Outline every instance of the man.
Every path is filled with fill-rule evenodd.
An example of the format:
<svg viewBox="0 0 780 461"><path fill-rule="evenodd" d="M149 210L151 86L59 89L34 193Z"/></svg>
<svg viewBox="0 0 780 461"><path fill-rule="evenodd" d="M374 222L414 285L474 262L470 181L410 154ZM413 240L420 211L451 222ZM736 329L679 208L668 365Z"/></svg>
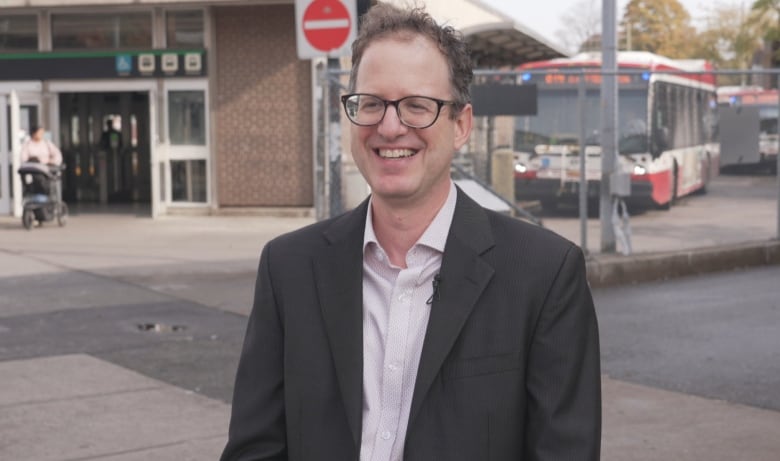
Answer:
<svg viewBox="0 0 780 461"><path fill-rule="evenodd" d="M255 299L237 375L229 439L221 460L415 461L562 460L598 460L600 444L600 379L597 325L580 249L547 230L483 209L452 185L449 166L455 152L467 142L472 126L472 108L469 102L470 58L462 38L450 28L441 28L420 9L407 11L379 3L365 15L354 47L350 94L342 98L351 125L352 156L373 191L369 199L353 211L275 239L264 248L258 272Z"/></svg>
<svg viewBox="0 0 780 461"><path fill-rule="evenodd" d="M116 129L114 125L114 117L109 117L105 123L105 128L102 134L99 142L101 149L108 153L111 153L116 156L123 147L121 132Z"/></svg>

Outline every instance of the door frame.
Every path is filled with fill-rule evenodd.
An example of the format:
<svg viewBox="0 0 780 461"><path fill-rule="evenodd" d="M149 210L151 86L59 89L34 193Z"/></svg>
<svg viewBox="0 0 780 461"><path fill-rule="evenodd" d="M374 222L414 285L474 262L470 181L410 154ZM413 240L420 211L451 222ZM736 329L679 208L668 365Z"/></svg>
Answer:
<svg viewBox="0 0 780 461"><path fill-rule="evenodd" d="M149 123L151 202L151 216L155 218L166 213L166 203L165 190L167 163L164 146L160 141L158 119L159 111L158 107L159 87L156 79L134 79L132 80L91 80L69 81L51 81L49 85L50 93L57 96L61 93L110 93L139 92L148 94L149 108ZM53 97L51 102L50 117L54 126L59 127L59 97Z"/></svg>
<svg viewBox="0 0 780 461"><path fill-rule="evenodd" d="M4 136L0 136L2 140L9 139L5 137L11 137L14 130L18 131L20 118L19 110L21 106L37 106L39 120L41 116L42 98L41 90L42 86L41 81L9 81L0 83L0 124L0 131ZM0 148L0 196L0 215L13 215L17 217L21 216L22 195L21 179L14 171L18 165L21 146L21 140L13 136L10 149L4 140ZM17 113L7 117L8 108Z"/></svg>
<svg viewBox="0 0 780 461"><path fill-rule="evenodd" d="M165 80L162 89L164 96L165 105L158 113L164 116L164 123L160 125L164 128L165 150L167 156L165 184L169 185L165 192L167 197L166 205L170 207L183 208L210 208L213 202L212 157L211 159L212 143L210 101L210 91L208 78L193 78L189 79L175 79ZM174 91L202 91L204 95L204 117L205 143L201 145L173 145L170 140L168 104L169 93ZM205 160L206 172L206 202L187 202L173 201L173 181L170 162L178 160Z"/></svg>

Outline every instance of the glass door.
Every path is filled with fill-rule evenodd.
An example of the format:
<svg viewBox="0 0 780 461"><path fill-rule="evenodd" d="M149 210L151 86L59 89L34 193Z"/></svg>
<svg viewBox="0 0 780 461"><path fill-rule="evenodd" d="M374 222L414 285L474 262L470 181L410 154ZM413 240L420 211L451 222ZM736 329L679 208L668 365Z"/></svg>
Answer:
<svg viewBox="0 0 780 461"><path fill-rule="evenodd" d="M166 81L167 108L167 133L169 164L169 205L189 207L207 206L210 201L210 170L207 85L205 80L201 81Z"/></svg>
<svg viewBox="0 0 780 461"><path fill-rule="evenodd" d="M64 199L69 203L126 204L140 203L148 204L151 198L149 96L148 92L129 92L87 93L60 93L59 99L61 148L67 168L63 186Z"/></svg>

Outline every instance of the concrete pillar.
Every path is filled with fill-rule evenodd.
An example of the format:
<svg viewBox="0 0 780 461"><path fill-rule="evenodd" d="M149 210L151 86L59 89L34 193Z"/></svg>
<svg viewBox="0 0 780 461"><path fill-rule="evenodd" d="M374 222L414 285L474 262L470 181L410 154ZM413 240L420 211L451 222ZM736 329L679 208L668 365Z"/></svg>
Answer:
<svg viewBox="0 0 780 461"><path fill-rule="evenodd" d="M493 189L501 196L512 203L515 203L514 159L514 153L509 149L497 149L492 155L491 169L492 185Z"/></svg>

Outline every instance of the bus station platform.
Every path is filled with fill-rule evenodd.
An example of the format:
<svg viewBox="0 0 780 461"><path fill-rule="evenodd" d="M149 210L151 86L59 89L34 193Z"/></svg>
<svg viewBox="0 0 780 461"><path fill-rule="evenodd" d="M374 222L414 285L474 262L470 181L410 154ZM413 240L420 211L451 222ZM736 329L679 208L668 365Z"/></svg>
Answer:
<svg viewBox="0 0 780 461"><path fill-rule="evenodd" d="M275 236L313 222L313 218L233 215L148 217L148 210L114 210L99 214L74 208L67 226L45 225L26 232L18 218L0 216L0 458L42 461L85 460L128 461L153 459L163 461L216 460L225 444L230 407L228 396L217 398L170 383L192 371L183 368L157 369L155 364L147 365L154 373L140 373L89 351L111 348L111 331L100 330L119 324L109 313L118 306L141 313L147 305L167 307L172 303L188 303L202 316L221 316L226 323L244 322L249 312L257 260L264 244ZM600 231L597 218L588 219L588 270L593 287L675 277L714 270L728 270L759 264L780 263L780 246L777 239L777 181L776 177L721 176L713 182L707 194L682 199L669 211L649 210L630 217L633 255L605 254L598 250ZM678 460L710 459L714 461L747 458L756 461L776 460L780 444L772 433L780 424L780 413L615 380L603 376L604 412L603 461L659 461L672 452ZM19 318L34 318L69 326L82 339L92 341L91 350L57 352L56 339L29 333L29 340L39 352L21 354L22 345L3 341L12 334ZM575 212L542 217L545 226L579 244L580 228ZM192 358L186 346L194 339L185 333L159 353L201 362L207 374L211 356ZM233 330L212 335L214 354L222 347L236 347L237 337L227 346L219 346L225 335L241 336ZM81 311L82 326L68 324L66 316Z"/></svg>

